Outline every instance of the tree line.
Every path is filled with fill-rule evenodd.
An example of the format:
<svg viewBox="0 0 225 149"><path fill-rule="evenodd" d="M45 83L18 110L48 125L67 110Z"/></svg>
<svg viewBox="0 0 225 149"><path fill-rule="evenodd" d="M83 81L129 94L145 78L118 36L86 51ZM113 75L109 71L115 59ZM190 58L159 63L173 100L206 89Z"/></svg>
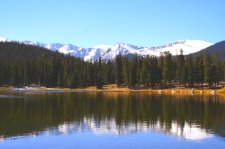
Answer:
<svg viewBox="0 0 225 149"><path fill-rule="evenodd" d="M116 84L125 84L131 88L143 86L141 87L153 87L151 88L157 87L157 88L178 86L191 87L199 87L203 88L204 83L207 83L210 88L218 86L220 82L225 80L225 74L224 76L225 68L225 63L216 55L212 56L207 53L193 58L192 54L184 57L182 49L179 55L173 57L170 52L165 52L161 54L159 58L155 56L149 56L138 58L137 55L132 59L130 60L126 57L120 55L116 57L116 65L115 69L117 73L116 74Z"/></svg>
<svg viewBox="0 0 225 149"><path fill-rule="evenodd" d="M225 63L216 56L209 55L208 53L195 57L191 55L184 56L182 50L179 55L173 56L168 52L162 53L160 57L152 56L140 57L136 55L132 58L126 57L128 56L117 55L115 59L106 61L100 58L97 60L89 62L83 60L69 55L65 55L58 52L54 52L47 49L35 46L22 44L15 42L2 42L0 45L0 86L24 86L33 84L50 87L68 87L72 88L92 86L97 86L97 88L101 88L105 84L111 84L115 83L119 86L125 85L131 88L145 88L149 87L154 88L159 88L176 86L195 87L202 87L206 82L209 87L217 87L221 81L225 81Z"/></svg>

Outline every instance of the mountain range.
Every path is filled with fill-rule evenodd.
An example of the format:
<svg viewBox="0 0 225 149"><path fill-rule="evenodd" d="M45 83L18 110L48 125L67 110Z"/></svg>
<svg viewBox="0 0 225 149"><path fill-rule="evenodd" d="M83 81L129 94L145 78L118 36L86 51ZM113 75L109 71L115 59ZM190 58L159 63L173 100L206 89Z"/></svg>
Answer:
<svg viewBox="0 0 225 149"><path fill-rule="evenodd" d="M197 52L191 55L195 56L194 57L204 54L205 52L209 52L207 53L210 54L217 55L220 59L225 60L225 41L220 41L222 42L219 42L202 50Z"/></svg>
<svg viewBox="0 0 225 149"><path fill-rule="evenodd" d="M112 45L99 45L89 48L85 48L79 47L75 45L70 44L54 43L42 43L34 41L18 41L20 42L29 45L33 45L46 48L51 50L54 51L58 51L65 54L69 54L73 56L78 57L85 60L85 61L89 61L98 59L100 57L107 60L113 59L119 54L123 55L136 54L140 56L153 55L158 56L162 53L169 50L172 55L176 55L179 54L181 49L183 50L183 54L186 55L198 52L204 49L213 45L212 43L201 40L179 40L177 41L172 42L162 45L158 46L146 47L141 47L129 44L124 43L120 43ZM0 37L0 41L2 42L13 41L3 37Z"/></svg>

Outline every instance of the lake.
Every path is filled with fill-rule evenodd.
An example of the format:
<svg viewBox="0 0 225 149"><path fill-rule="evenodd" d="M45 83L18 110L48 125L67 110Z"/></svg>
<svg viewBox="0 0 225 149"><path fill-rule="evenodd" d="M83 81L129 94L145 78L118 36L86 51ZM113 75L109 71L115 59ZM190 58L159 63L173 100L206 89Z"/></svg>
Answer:
<svg viewBox="0 0 225 149"><path fill-rule="evenodd" d="M176 95L154 95L144 92L136 92L131 93L125 92L104 92L31 92L10 92L10 93L0 93L0 149L9 148L15 149L22 148L34 149L37 148L53 148L51 149L63 148L155 148L225 148L225 98L221 96L216 96L190 95L186 96Z"/></svg>

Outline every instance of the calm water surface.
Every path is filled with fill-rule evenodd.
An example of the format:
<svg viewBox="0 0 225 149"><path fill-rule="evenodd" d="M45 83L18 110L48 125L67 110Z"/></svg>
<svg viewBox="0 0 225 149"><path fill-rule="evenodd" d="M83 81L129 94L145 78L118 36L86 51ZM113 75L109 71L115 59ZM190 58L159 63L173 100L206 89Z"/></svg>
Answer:
<svg viewBox="0 0 225 149"><path fill-rule="evenodd" d="M54 149L59 148L152 148L225 148L225 98L218 96L183 96L161 95L153 95L146 93L97 93L89 92L71 93L55 92L51 93L45 92L40 93L34 92L18 92L16 93L0 93L0 148L10 148L14 149L23 148L50 148Z"/></svg>

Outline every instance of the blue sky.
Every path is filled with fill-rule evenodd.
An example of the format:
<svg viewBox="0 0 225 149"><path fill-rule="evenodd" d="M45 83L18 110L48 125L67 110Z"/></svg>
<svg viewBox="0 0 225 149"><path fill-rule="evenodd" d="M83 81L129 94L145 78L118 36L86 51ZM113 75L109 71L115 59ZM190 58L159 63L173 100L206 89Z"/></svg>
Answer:
<svg viewBox="0 0 225 149"><path fill-rule="evenodd" d="M49 43L50 42L70 43L84 47L89 47L100 44L111 44L124 42L140 46L154 46L181 39L200 39L215 43L224 39L225 35L225 0L3 0L0 6L0 35L14 40L29 40Z"/></svg>

